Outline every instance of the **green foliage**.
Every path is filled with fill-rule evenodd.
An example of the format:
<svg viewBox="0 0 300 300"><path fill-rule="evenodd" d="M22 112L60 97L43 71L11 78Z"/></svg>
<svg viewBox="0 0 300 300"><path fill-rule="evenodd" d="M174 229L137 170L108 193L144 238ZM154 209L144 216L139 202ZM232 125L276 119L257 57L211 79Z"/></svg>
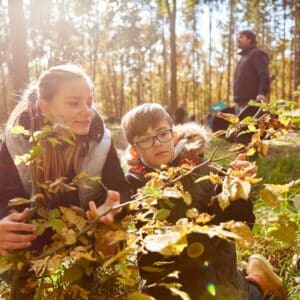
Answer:
<svg viewBox="0 0 300 300"><path fill-rule="evenodd" d="M47 229L53 232L52 238L44 248L36 251L17 251L13 256L0 258L0 275L9 285L1 285L4 299L136 299L152 299L139 291L139 278L136 265L136 257L141 253L153 252L162 254L161 261L143 268L149 272L160 272L171 263L167 260L171 256L179 256L185 251L190 259L197 259L205 250L205 246L198 242L189 243L188 236L194 232L235 242L246 249L253 249L254 239L249 228L244 223L231 221L218 224L211 224L212 216L198 211L193 205L191 195L183 188L182 179L191 174L197 174L197 170L209 164L211 172L206 178L194 176L195 181L209 180L214 184L222 184L222 190L213 201L219 201L220 207L224 209L240 198L249 201L251 186L259 182L253 171L256 163L249 163L242 167L237 168L232 165L227 169L220 169L216 162L223 158L234 157L241 151L248 153L251 148L256 153L264 154L268 149L264 147L261 137L268 130L272 132L271 127L266 128L262 126L264 120L254 132L251 143L244 147L237 145L228 147L228 155L218 156L218 145L206 161L198 165L184 163L180 167L168 168L164 167L159 171L147 174L149 181L129 202L110 209L91 221L87 219L84 211L77 207L63 207L51 208L45 207L41 196L36 195L30 199L13 199L9 204L14 207L28 203L32 211L30 222L38 226L37 235L43 235ZM299 279L296 275L299 258L295 253L299 253L299 230L300 222L299 215L292 202L300 190L299 180L281 185L265 183L260 193L261 200L256 204L257 213L262 213L254 229L257 244L256 249L274 259L281 258L275 266L285 278L285 282L291 296L297 292L294 288ZM53 182L42 183L45 194L77 189L79 181L101 183L100 178L91 178L86 174L78 174L71 183L66 183L64 178L58 178ZM101 217L113 210L128 205L131 213L119 223L109 228L100 222ZM190 296L181 290L181 285L175 281L153 283L164 286L182 299L189 300ZM180 203L188 207L184 216L173 222L169 219L172 208ZM32 140L38 145L43 138L55 148L58 144L55 140L49 140L50 131L43 135L43 130ZM170 278L176 278L176 265L165 274ZM31 151L26 162L32 162L40 156ZM278 129L287 130L287 126L280 123L272 123ZM213 286L207 291L213 296L216 292ZM294 253L284 257L281 253L286 253L287 249ZM271 239L274 247L267 247ZM68 143L64 138L58 141ZM241 125L249 124L249 119ZM251 120L256 127L255 120Z"/></svg>

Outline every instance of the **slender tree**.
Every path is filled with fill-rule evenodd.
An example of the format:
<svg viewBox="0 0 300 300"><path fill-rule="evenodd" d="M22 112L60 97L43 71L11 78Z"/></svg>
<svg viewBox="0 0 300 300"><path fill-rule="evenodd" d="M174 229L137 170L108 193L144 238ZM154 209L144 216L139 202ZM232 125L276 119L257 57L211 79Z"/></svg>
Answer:
<svg viewBox="0 0 300 300"><path fill-rule="evenodd" d="M19 95L22 90L27 84L29 80L28 57L27 51L26 36L26 25L23 8L23 2L20 0L9 0L8 3L8 10L10 30L11 54L10 69L11 79L12 77L13 88L16 95Z"/></svg>

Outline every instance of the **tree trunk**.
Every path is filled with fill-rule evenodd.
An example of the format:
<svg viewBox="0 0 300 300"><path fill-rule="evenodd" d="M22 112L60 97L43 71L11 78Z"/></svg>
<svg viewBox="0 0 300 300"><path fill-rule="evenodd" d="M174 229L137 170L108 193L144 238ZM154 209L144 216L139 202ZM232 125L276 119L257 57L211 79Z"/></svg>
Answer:
<svg viewBox="0 0 300 300"><path fill-rule="evenodd" d="M8 114L7 96L7 91L6 80L5 73L3 69L3 65L2 63L0 68L1 74L2 90L3 108L3 121L2 119L1 124L2 122L7 120ZM2 115L1 116L2 118Z"/></svg>
<svg viewBox="0 0 300 300"><path fill-rule="evenodd" d="M170 109L170 110L173 115L177 107L177 64L176 43L176 0L172 0L172 4L173 4L172 8L170 7L169 0L165 0L166 5L167 7L169 20L170 34L170 41L171 51L170 64L171 78Z"/></svg>
<svg viewBox="0 0 300 300"><path fill-rule="evenodd" d="M164 26L163 26L162 30L162 34L163 52L163 103L169 107L170 105L169 99L168 96L168 86L167 73L167 69L168 65L167 58L166 43L164 30Z"/></svg>
<svg viewBox="0 0 300 300"><path fill-rule="evenodd" d="M207 105L209 108L212 104L212 4L209 4L209 61L208 66L209 64L208 81L208 88L209 86L208 95L208 101Z"/></svg>
<svg viewBox="0 0 300 300"><path fill-rule="evenodd" d="M295 91L300 84L300 3L299 1L295 1L295 11L294 9L295 17L295 22L294 41L294 74L293 78L294 84L294 89Z"/></svg>
<svg viewBox="0 0 300 300"><path fill-rule="evenodd" d="M10 71L13 87L14 92L18 97L23 89L25 88L29 80L28 57L27 53L26 36L26 25L24 15L23 6L23 2L20 0L9 0L8 3L9 25L10 27L11 55Z"/></svg>
<svg viewBox="0 0 300 300"><path fill-rule="evenodd" d="M285 85L286 78L285 74L286 64L285 58L286 42L286 32L285 34L286 28L286 0L283 0L283 30L282 49L281 54L282 58L281 83L281 98L284 99L285 99L286 93L285 94L286 83Z"/></svg>
<svg viewBox="0 0 300 300"><path fill-rule="evenodd" d="M230 98L230 91L232 90L231 79L231 68L232 48L232 38L234 34L234 14L233 16L234 10L234 0L231 0L230 3L230 9L229 26L228 45L228 56L227 75L227 86L226 101L229 106ZM220 97L219 100L221 100Z"/></svg>

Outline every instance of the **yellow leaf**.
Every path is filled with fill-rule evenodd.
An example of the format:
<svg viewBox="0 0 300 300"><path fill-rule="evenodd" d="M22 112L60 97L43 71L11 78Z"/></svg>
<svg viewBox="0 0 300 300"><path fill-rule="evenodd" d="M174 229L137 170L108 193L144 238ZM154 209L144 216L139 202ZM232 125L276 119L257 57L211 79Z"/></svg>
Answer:
<svg viewBox="0 0 300 300"><path fill-rule="evenodd" d="M168 209L162 209L158 210L155 214L155 218L156 220L160 220L160 221L164 220L170 215L171 211Z"/></svg>
<svg viewBox="0 0 300 300"><path fill-rule="evenodd" d="M229 122L229 123L236 124L239 122L239 117L233 114L231 114L219 112L217 115L218 117L223 119Z"/></svg>
<svg viewBox="0 0 300 300"><path fill-rule="evenodd" d="M186 216L191 219L194 219L198 217L199 213L200 212L196 209L198 208L190 208L192 209L188 209L186 213Z"/></svg>
<svg viewBox="0 0 300 300"><path fill-rule="evenodd" d="M134 292L130 294L129 294L126 300L154 300L156 299L146 294L144 294L140 292Z"/></svg>
<svg viewBox="0 0 300 300"><path fill-rule="evenodd" d="M241 144L233 144L228 150L229 152L233 152L241 150L241 149L245 148L245 145Z"/></svg>
<svg viewBox="0 0 300 300"><path fill-rule="evenodd" d="M255 148L251 148L247 150L246 155L249 156L253 156L256 152Z"/></svg>
<svg viewBox="0 0 300 300"><path fill-rule="evenodd" d="M191 243L187 248L187 255L192 258L195 258L201 256L204 251L204 247L202 243L198 242L193 242L195 243Z"/></svg>
<svg viewBox="0 0 300 300"><path fill-rule="evenodd" d="M210 176L210 181L214 184L222 184L223 182L219 175L215 174L211 172L210 173L209 178Z"/></svg>
<svg viewBox="0 0 300 300"><path fill-rule="evenodd" d="M213 136L217 137L222 136L223 136L227 133L226 132L225 130L219 130L215 132L214 131Z"/></svg>
<svg viewBox="0 0 300 300"><path fill-rule="evenodd" d="M86 226L87 220L81 216L77 215L77 214L73 209L65 207L60 207L60 210L62 214L62 218L68 223L74 225L79 229L77 230L81 230Z"/></svg>
<svg viewBox="0 0 300 300"><path fill-rule="evenodd" d="M182 197L184 201L187 205L187 206L191 205L192 201L192 199L191 194L187 191L183 193L182 192Z"/></svg>
<svg viewBox="0 0 300 300"><path fill-rule="evenodd" d="M196 222L197 223L205 224L211 221L214 217L215 216L212 216L206 213L202 213L197 217Z"/></svg>
<svg viewBox="0 0 300 300"><path fill-rule="evenodd" d="M211 179L210 178L210 176L209 175L206 175L202 176L196 179L195 182L196 183L207 180Z"/></svg>

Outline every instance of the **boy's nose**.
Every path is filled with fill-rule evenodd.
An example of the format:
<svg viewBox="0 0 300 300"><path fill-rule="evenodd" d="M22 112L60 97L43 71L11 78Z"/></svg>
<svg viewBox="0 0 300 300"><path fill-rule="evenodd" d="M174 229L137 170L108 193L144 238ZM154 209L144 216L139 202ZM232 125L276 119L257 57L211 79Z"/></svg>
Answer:
<svg viewBox="0 0 300 300"><path fill-rule="evenodd" d="M162 143L162 141L161 143L157 137L154 137L154 146L159 145L163 144Z"/></svg>

